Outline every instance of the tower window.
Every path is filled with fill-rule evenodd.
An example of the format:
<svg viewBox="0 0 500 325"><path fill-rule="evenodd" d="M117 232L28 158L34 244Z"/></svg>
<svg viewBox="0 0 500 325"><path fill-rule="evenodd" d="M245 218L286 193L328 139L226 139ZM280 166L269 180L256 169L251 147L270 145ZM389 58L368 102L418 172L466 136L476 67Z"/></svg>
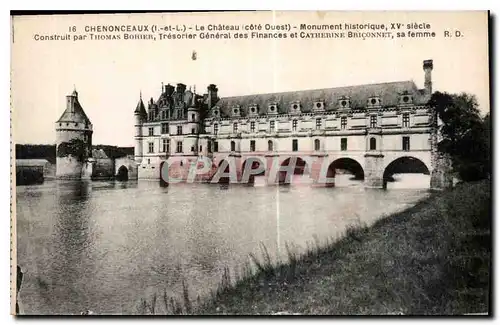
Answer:
<svg viewBox="0 0 500 325"><path fill-rule="evenodd" d="M409 151L410 149L410 137L408 136L403 136L402 139L402 147L403 151Z"/></svg>
<svg viewBox="0 0 500 325"><path fill-rule="evenodd" d="M216 140L214 143L214 152L218 152L218 143Z"/></svg>
<svg viewBox="0 0 500 325"><path fill-rule="evenodd" d="M177 135L182 135L182 127L183 126L179 125L177 127Z"/></svg>
<svg viewBox="0 0 500 325"><path fill-rule="evenodd" d="M195 134L195 130L193 127L191 130L191 134Z"/></svg>
<svg viewBox="0 0 500 325"><path fill-rule="evenodd" d="M194 152L195 151L195 147L193 146L191 146L191 152Z"/></svg>
<svg viewBox="0 0 500 325"><path fill-rule="evenodd" d="M250 123L250 130L252 133L255 132L255 123L256 122L252 121Z"/></svg>
<svg viewBox="0 0 500 325"><path fill-rule="evenodd" d="M182 153L183 151L183 145L182 141L178 141L176 145L177 145L176 150L177 153Z"/></svg>
<svg viewBox="0 0 500 325"><path fill-rule="evenodd" d="M296 131L297 129L298 122L297 120L293 120L292 123L292 131Z"/></svg>
<svg viewBox="0 0 500 325"><path fill-rule="evenodd" d="M148 153L154 153L154 144L153 142L149 142L148 145Z"/></svg>
<svg viewBox="0 0 500 325"><path fill-rule="evenodd" d="M162 123L161 126L161 133L164 134L168 134L169 132L169 127L168 123Z"/></svg>
<svg viewBox="0 0 500 325"><path fill-rule="evenodd" d="M219 128L218 124L214 124L213 129L214 131L214 135L217 135L218 134L218 130Z"/></svg>
<svg viewBox="0 0 500 325"><path fill-rule="evenodd" d="M377 116L375 115L371 115L370 118L370 127L372 128L376 128L377 126Z"/></svg>
<svg viewBox="0 0 500 325"><path fill-rule="evenodd" d="M409 127L410 125L410 117L409 113L403 113L402 120L403 127Z"/></svg>
<svg viewBox="0 0 500 325"><path fill-rule="evenodd" d="M274 132L275 130L275 121L270 121L270 132Z"/></svg>
<svg viewBox="0 0 500 325"><path fill-rule="evenodd" d="M195 121L195 114L191 114L191 117L192 121Z"/></svg>
<svg viewBox="0 0 500 325"><path fill-rule="evenodd" d="M273 151L274 149L273 142L274 141L270 140L268 142L268 151Z"/></svg>
<svg viewBox="0 0 500 325"><path fill-rule="evenodd" d="M321 118L317 118L316 121L316 128L317 130L321 129L321 125L322 123Z"/></svg>
<svg viewBox="0 0 500 325"><path fill-rule="evenodd" d="M231 144L231 151L235 151L236 150L235 146L235 142L233 141L232 140L230 146Z"/></svg>
<svg viewBox="0 0 500 325"><path fill-rule="evenodd" d="M341 151L346 151L347 149L347 138L341 138Z"/></svg>
<svg viewBox="0 0 500 325"><path fill-rule="evenodd" d="M298 151L298 141L297 139L293 139L292 142L292 151Z"/></svg>
<svg viewBox="0 0 500 325"><path fill-rule="evenodd" d="M233 123L233 133L237 133L238 131L238 123Z"/></svg>
<svg viewBox="0 0 500 325"><path fill-rule="evenodd" d="M154 134L154 128L153 127L149 127L148 130L148 134L149 136L153 136Z"/></svg>
<svg viewBox="0 0 500 325"><path fill-rule="evenodd" d="M347 117L341 117L341 129L346 129L347 125Z"/></svg>
<svg viewBox="0 0 500 325"><path fill-rule="evenodd" d="M320 141L319 139L315 139L314 142L314 149L317 151L321 150L320 149Z"/></svg>
<svg viewBox="0 0 500 325"><path fill-rule="evenodd" d="M251 140L250 143L250 151L254 152L256 147L256 145L255 140Z"/></svg>
<svg viewBox="0 0 500 325"><path fill-rule="evenodd" d="M369 146L370 150L376 150L376 139L373 137L370 138Z"/></svg>

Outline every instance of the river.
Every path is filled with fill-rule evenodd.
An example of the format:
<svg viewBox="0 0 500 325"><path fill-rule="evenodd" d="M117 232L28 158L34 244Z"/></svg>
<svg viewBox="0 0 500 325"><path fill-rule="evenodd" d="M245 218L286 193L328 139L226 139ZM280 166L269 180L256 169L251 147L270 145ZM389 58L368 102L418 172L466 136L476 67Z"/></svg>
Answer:
<svg viewBox="0 0 500 325"><path fill-rule="evenodd" d="M86 309L98 314L135 314L141 298L149 299L154 294L179 295L182 291L182 279L186 283L191 297L204 296L218 285L225 267L236 271L249 260L250 252L262 257L260 243L264 244L274 259L286 257L285 243L300 252L316 241L323 242L342 233L348 224L363 222L370 224L381 217L410 207L429 193L427 189L365 189L360 183L345 181L343 187L327 188L315 188L307 186L251 187L241 185L193 184L176 184L166 188L153 181L105 182L87 182L49 181L41 185L16 187L17 197L17 249L18 263L25 273L20 296L21 314L78 314Z"/></svg>

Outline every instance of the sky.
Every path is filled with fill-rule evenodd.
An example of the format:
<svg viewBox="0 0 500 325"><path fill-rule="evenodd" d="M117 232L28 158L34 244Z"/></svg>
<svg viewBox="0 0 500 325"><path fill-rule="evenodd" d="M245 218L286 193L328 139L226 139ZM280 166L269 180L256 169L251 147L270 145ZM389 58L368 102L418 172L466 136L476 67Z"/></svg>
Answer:
<svg viewBox="0 0 500 325"><path fill-rule="evenodd" d="M487 14L483 12L338 12L320 13L312 12L283 12L164 14L42 16L15 17L12 22L11 71L11 99L13 140L17 143L48 144L55 143L55 122L65 110L65 97L77 88L80 102L94 127L93 144L134 146L134 111L141 92L145 101L151 97L155 99L160 95L161 83L183 83L188 86L195 86L198 93L204 93L208 84L217 84L220 97L250 94L323 88L371 83L413 80L419 88L423 88L424 76L422 61L430 58L435 62L432 74L434 91L467 92L476 96L483 114L489 111L489 95ZM372 39L331 39L173 40L134 40L34 41L34 35L65 35L74 25L79 33L87 26L110 25L168 25L179 24L205 26L209 24L275 24L280 25L358 23L392 23L428 23L436 34L436 38ZM444 38L444 30L460 30L462 37ZM191 57L193 51L197 51L197 60L193 61Z"/></svg>

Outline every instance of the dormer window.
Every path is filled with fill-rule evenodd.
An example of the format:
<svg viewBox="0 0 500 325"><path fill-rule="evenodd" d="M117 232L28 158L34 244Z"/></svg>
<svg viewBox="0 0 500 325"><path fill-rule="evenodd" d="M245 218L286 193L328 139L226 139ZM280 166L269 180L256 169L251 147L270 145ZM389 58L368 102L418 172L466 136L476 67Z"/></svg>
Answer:
<svg viewBox="0 0 500 325"><path fill-rule="evenodd" d="M218 108L214 108L212 112L213 117L216 118L220 117L220 112Z"/></svg>
<svg viewBox="0 0 500 325"><path fill-rule="evenodd" d="M400 105L408 105L412 104L413 100L413 99L412 95L406 92L400 95L399 102Z"/></svg>
<svg viewBox="0 0 500 325"><path fill-rule="evenodd" d="M338 101L338 107L341 109L349 109L350 107L350 98L346 96L342 96Z"/></svg>
<svg viewBox="0 0 500 325"><path fill-rule="evenodd" d="M259 114L258 106L255 104L253 104L249 106L248 112L250 116L255 116Z"/></svg>
<svg viewBox="0 0 500 325"><path fill-rule="evenodd" d="M277 114L278 112L278 107L277 103L270 103L268 107L268 114Z"/></svg>
<svg viewBox="0 0 500 325"><path fill-rule="evenodd" d="M232 111L232 115L236 117L240 116L241 110L240 111L240 106L238 105L234 106L233 105Z"/></svg>
<svg viewBox="0 0 500 325"><path fill-rule="evenodd" d="M324 101L318 101L314 102L314 110L319 111L324 110Z"/></svg>
<svg viewBox="0 0 500 325"><path fill-rule="evenodd" d="M301 106L300 102L295 102L291 104L290 109L290 113L300 113L301 111Z"/></svg>
<svg viewBox="0 0 500 325"><path fill-rule="evenodd" d="M372 96L368 98L367 105L368 108L376 108L381 106L381 102L380 97L376 96Z"/></svg>

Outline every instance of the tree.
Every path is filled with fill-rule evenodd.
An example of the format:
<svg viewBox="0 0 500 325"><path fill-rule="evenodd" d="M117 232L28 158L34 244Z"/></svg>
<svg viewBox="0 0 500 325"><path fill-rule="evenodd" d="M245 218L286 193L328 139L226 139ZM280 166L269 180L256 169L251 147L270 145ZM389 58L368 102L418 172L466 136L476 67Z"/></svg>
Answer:
<svg viewBox="0 0 500 325"><path fill-rule="evenodd" d="M68 142L64 142L60 143L57 147L57 157L66 157L70 155L77 158L78 161L83 162L87 157L87 144L83 140L79 139L72 139Z"/></svg>
<svg viewBox="0 0 500 325"><path fill-rule="evenodd" d="M490 119L489 114L484 118L481 117L475 96L464 93L458 94L452 94L437 92L432 95L429 103L436 111L442 123L439 131L443 139L438 145L438 150L449 155L451 158L454 171L457 172L461 179L465 181L470 181L482 179L487 177L491 174L490 157L490 135Z"/></svg>

